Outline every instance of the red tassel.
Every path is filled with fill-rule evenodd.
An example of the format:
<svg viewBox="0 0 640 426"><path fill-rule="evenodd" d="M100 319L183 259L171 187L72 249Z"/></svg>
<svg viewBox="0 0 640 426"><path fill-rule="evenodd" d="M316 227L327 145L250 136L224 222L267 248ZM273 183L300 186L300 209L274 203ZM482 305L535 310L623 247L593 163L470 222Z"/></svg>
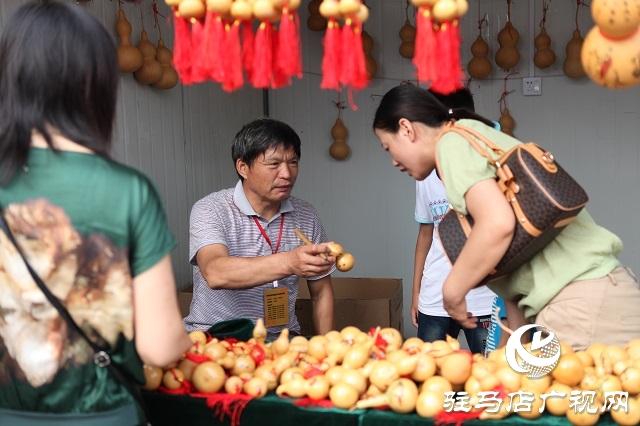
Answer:
<svg viewBox="0 0 640 426"><path fill-rule="evenodd" d="M277 53L272 56L271 79L271 88L275 89L283 87L287 85L291 82L288 72L282 68L278 64L278 57ZM278 52L279 50L280 39L277 31L274 29L272 40L272 52Z"/></svg>
<svg viewBox="0 0 640 426"><path fill-rule="evenodd" d="M191 81L194 83L199 83L205 81L207 76L206 75L205 63L206 51L204 41L204 36L205 36L203 23L197 19L192 19L191 34L192 62Z"/></svg>
<svg viewBox="0 0 640 426"><path fill-rule="evenodd" d="M224 52L225 38L224 22L219 14L208 10L207 15L207 22L205 28L206 51L205 64L206 75L210 79L221 84L224 78L224 67L223 62L226 52Z"/></svg>
<svg viewBox="0 0 640 426"><path fill-rule="evenodd" d="M363 50L362 33L362 24L358 22L353 26L354 35L353 42L353 47L351 55L353 63L352 67L351 86L354 89L359 90L366 87L369 79L369 76L366 67L366 57Z"/></svg>
<svg viewBox="0 0 640 426"><path fill-rule="evenodd" d="M208 395L206 402L208 407L214 409L214 415L219 417L220 421L223 421L227 416L230 420L231 426L240 426L240 418L245 407L253 398L252 396L245 394L216 393Z"/></svg>
<svg viewBox="0 0 640 426"><path fill-rule="evenodd" d="M335 408L335 406L331 400L327 399L315 400L308 397L302 397L304 398L294 399L294 405L302 407L312 407L331 408Z"/></svg>
<svg viewBox="0 0 640 426"><path fill-rule="evenodd" d="M323 76L321 84L321 89L340 90L341 59L341 30L336 19L331 18L328 22L327 28L323 42L324 46L324 53L322 63L322 70Z"/></svg>
<svg viewBox="0 0 640 426"><path fill-rule="evenodd" d="M192 53L191 44L190 25L188 21L179 14L177 8L174 8L174 22L175 28L173 65L177 72L182 83L186 85L192 83L191 76L191 69Z"/></svg>
<svg viewBox="0 0 640 426"><path fill-rule="evenodd" d="M226 45L224 57L226 59L225 64L225 78L223 82L223 89L228 92L231 92L240 88L243 84L242 62L239 30L240 28L240 22L236 20L233 24L228 24L226 27L226 32L225 39Z"/></svg>
<svg viewBox="0 0 640 426"><path fill-rule="evenodd" d="M242 60L244 69L247 75L247 80L252 81L253 79L253 68L254 46L254 37L252 23L250 20L242 23Z"/></svg>
<svg viewBox="0 0 640 426"><path fill-rule="evenodd" d="M282 15L278 31L278 47L276 55L276 68L288 76L295 76L301 78L300 50L299 20L296 12L289 13L288 6L282 8Z"/></svg>
<svg viewBox="0 0 640 426"><path fill-rule="evenodd" d="M464 86L460 82L462 74L460 69L459 44L459 38L458 25L454 24L450 21L445 21L440 26L437 36L439 57L441 66L437 75L430 87L433 91L443 94L449 94Z"/></svg>
<svg viewBox="0 0 640 426"><path fill-rule="evenodd" d="M273 58L272 49L272 38L273 28L271 23L263 21L260 25L255 37L253 64L253 76L252 83L255 88L268 88L270 84L272 75L272 62Z"/></svg>
<svg viewBox="0 0 640 426"><path fill-rule="evenodd" d="M443 410L438 413L434 418L434 424L438 426L451 425L461 426L465 421L469 421L474 420L479 418L483 411L484 410L472 411L468 412L462 411L456 411L448 412Z"/></svg>
<svg viewBox="0 0 640 426"><path fill-rule="evenodd" d="M433 81L437 72L436 61L435 61L437 45L433 22L431 18L431 8L428 6L422 6L419 11L416 17L416 36L413 63L417 70L417 79L424 82Z"/></svg>
<svg viewBox="0 0 640 426"><path fill-rule="evenodd" d="M341 62L342 66L340 70L340 82L345 85L349 85L354 74L355 68L355 60L354 41L355 37L353 25L352 26L353 21L347 17L341 31Z"/></svg>

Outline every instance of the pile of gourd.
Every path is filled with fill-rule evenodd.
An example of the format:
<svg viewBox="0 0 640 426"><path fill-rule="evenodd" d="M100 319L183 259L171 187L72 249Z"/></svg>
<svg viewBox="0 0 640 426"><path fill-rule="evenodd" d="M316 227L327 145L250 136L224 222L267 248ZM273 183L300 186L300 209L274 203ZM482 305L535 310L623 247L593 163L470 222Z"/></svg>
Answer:
<svg viewBox="0 0 640 426"><path fill-rule="evenodd" d="M236 342L211 338L199 330L189 333L194 345L182 361L165 369L145 366L146 390L167 389L173 390L193 386L194 392L240 394L259 398L272 391L283 397L331 401L335 407L344 409L378 407L388 407L396 413L416 413L422 417L431 418L443 413L446 402L445 392L468 392L468 404L479 419L501 419L513 413L508 394L523 392L533 393L535 397L529 410L518 411L514 414L530 419L539 418L543 394L560 393L566 397L547 397L543 412L557 416L565 416L573 425L589 425L597 422L606 403L605 394L615 391L628 392L627 410L610 411L612 419L621 426L640 423L640 338L629 342L625 348L600 344L591 345L587 350L574 352L568 345L561 343L561 355L557 365L550 374L538 379L531 379L514 371L507 363L504 348L492 352L488 358L462 350L458 341L448 336L445 341L424 342L415 336L404 340L397 329L377 327L367 333L353 326L308 338L301 336L290 337L286 328L275 341L265 343L266 330L262 320L257 320L252 339L246 342ZM594 392L596 413L580 412L570 408L570 395L573 390ZM493 391L499 388L504 396L500 409L483 411L475 408L479 393Z"/></svg>

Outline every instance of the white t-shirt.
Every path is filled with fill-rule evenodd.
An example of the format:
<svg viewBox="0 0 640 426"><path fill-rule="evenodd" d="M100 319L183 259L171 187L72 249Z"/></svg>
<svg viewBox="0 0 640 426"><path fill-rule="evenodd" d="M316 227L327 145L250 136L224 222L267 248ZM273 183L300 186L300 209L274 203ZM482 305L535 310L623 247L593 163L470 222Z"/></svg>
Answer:
<svg viewBox="0 0 640 426"><path fill-rule="evenodd" d="M416 181L416 197L415 220L422 224L434 224L433 240L427 256L421 282L418 308L421 313L433 316L450 316L443 307L442 286L452 267L444 252L437 232L437 228L442 218L449 208L449 203L446 197L445 188L434 170L424 181ZM487 315L491 314L491 308L495 294L487 286L471 290L466 296L467 310L476 316Z"/></svg>

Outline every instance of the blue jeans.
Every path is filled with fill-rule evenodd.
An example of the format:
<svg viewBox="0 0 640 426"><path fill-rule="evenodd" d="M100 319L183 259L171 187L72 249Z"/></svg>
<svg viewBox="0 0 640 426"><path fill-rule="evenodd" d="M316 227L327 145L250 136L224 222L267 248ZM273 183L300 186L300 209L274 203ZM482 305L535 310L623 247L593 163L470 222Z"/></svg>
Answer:
<svg viewBox="0 0 640 426"><path fill-rule="evenodd" d="M432 342L436 340L445 340L447 334L452 337L457 338L461 330L463 331L468 344L469 348L472 353L484 353L491 317L490 315L482 316L478 316L478 326L474 329L468 329L464 328L456 321L448 317L432 316L418 312L418 332L417 336L425 342Z"/></svg>

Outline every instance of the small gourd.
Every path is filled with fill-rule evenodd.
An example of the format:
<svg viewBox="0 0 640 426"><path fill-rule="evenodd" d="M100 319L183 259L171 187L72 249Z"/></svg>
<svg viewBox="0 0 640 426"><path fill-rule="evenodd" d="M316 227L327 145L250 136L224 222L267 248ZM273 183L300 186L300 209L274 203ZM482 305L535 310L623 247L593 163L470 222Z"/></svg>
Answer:
<svg viewBox="0 0 640 426"><path fill-rule="evenodd" d="M158 41L158 46L156 49L156 60L162 65L162 76L157 82L153 83L153 87L164 90L172 88L176 86L179 80L177 72L172 65L173 53L165 46L162 37Z"/></svg>
<svg viewBox="0 0 640 426"><path fill-rule="evenodd" d="M540 32L534 40L535 52L533 61L536 66L541 69L546 68L550 66L555 62L556 58L555 52L550 48L551 40L549 36L546 31L545 26L542 26Z"/></svg>
<svg viewBox="0 0 640 426"><path fill-rule="evenodd" d="M509 111L507 107L505 107L501 116L499 119L499 123L501 127L501 131L506 134L510 136L514 137L513 130L515 126L515 122L511 115L510 115Z"/></svg>
<svg viewBox="0 0 640 426"><path fill-rule="evenodd" d="M471 46L472 59L469 62L467 66L467 70L470 76L477 79L483 79L488 77L492 71L492 65L487 57L489 50L489 46L480 34Z"/></svg>
<svg viewBox="0 0 640 426"><path fill-rule="evenodd" d="M519 34L510 20L508 20L502 30L498 34L498 42L500 46L495 55L495 61L498 66L503 69L506 70L514 68L519 63L520 55L516 47L519 39Z"/></svg>
<svg viewBox="0 0 640 426"><path fill-rule="evenodd" d="M308 5L309 15L307 19L307 27L312 31L324 31L327 26L327 20L320 13L320 5L322 2L322 0L311 0Z"/></svg>
<svg viewBox="0 0 640 426"><path fill-rule="evenodd" d="M244 21L250 20L253 16L252 7L250 3L246 0L235 0L231 6L230 13L232 17L237 20Z"/></svg>
<svg viewBox="0 0 640 426"><path fill-rule="evenodd" d="M133 72L137 70L142 66L143 58L142 54L139 49L131 44L130 39L132 28L122 9L118 9L118 19L116 25L116 31L120 38L121 42L117 49L118 66L121 72Z"/></svg>
<svg viewBox="0 0 640 426"><path fill-rule="evenodd" d="M199 19L204 17L206 13L206 3L202 0L181 0L178 6L178 10L181 16L188 20L195 19Z"/></svg>
<svg viewBox="0 0 640 426"><path fill-rule="evenodd" d="M369 80L376 76L377 70L377 64L375 60L371 54L373 47L373 40L367 31L362 31L361 35L362 39L363 49L365 55L366 67L368 74Z"/></svg>
<svg viewBox="0 0 640 426"><path fill-rule="evenodd" d="M334 141L330 147L329 152L332 157L337 160L343 160L349 155L350 149L346 142L348 135L348 131L344 124L339 116L331 130L331 134Z"/></svg>
<svg viewBox="0 0 640 426"><path fill-rule="evenodd" d="M564 74L571 78L579 78L585 76L586 74L581 62L580 53L582 48L583 40L580 31L577 27L573 33L572 39L568 43L566 47L566 57L563 66L563 70Z"/></svg>
<svg viewBox="0 0 640 426"><path fill-rule="evenodd" d="M405 23L399 32L399 36L402 42L399 48L399 52L401 57L408 59L412 59L414 55L415 49L416 28L412 25L409 19L406 19Z"/></svg>
<svg viewBox="0 0 640 426"><path fill-rule="evenodd" d="M138 45L138 48L142 54L143 58L142 66L134 72L134 76L139 83L144 84L153 84L161 79L163 72L162 66L155 57L156 55L156 49L148 39L146 31L142 29L141 34L141 40Z"/></svg>

